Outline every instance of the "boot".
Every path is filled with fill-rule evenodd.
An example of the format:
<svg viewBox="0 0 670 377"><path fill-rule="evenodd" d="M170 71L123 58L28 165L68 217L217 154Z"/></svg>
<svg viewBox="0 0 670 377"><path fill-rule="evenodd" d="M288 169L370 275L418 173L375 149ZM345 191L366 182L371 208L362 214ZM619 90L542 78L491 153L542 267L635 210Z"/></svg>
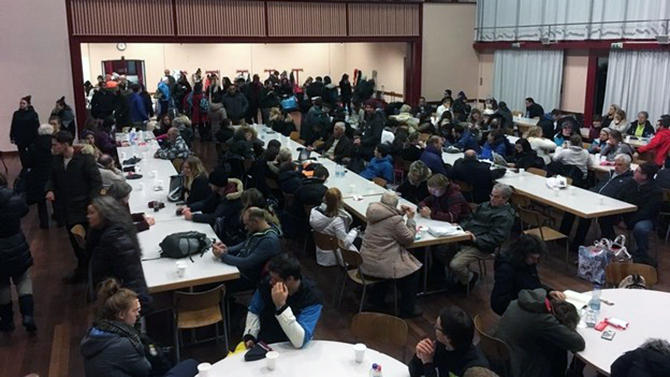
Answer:
<svg viewBox="0 0 670 377"><path fill-rule="evenodd" d="M33 295L25 295L19 297L19 305L20 309L23 319L22 323L25 328L27 332L36 332L36 327L33 316L34 310L34 306Z"/></svg>
<svg viewBox="0 0 670 377"><path fill-rule="evenodd" d="M10 332L14 330L13 314L12 303L0 305L0 332Z"/></svg>

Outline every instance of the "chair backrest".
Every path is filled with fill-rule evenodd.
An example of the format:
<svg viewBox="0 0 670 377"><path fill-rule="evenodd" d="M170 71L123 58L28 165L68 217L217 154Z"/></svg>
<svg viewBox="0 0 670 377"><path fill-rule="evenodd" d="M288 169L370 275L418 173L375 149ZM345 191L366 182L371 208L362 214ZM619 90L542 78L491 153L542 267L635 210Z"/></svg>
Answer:
<svg viewBox="0 0 670 377"><path fill-rule="evenodd" d="M510 359L510 350L504 341L489 334L485 329L481 316L478 313L473 319L476 331L480 339L479 346L481 350L490 361L495 361L507 363Z"/></svg>
<svg viewBox="0 0 670 377"><path fill-rule="evenodd" d="M530 167L526 170L530 173L541 176L546 177L547 175L547 171L545 171L545 170L533 167Z"/></svg>
<svg viewBox="0 0 670 377"><path fill-rule="evenodd" d="M635 274L643 276L647 287L653 287L658 281L657 270L653 267L645 264L635 263L610 263L606 268L605 272L606 284L613 286L617 286L626 276Z"/></svg>
<svg viewBox="0 0 670 377"><path fill-rule="evenodd" d="M314 230L312 230L314 242L317 247L322 250L331 250L335 251L338 246L338 239L332 236L324 234Z"/></svg>
<svg viewBox="0 0 670 377"><path fill-rule="evenodd" d="M174 306L177 313L202 310L220 306L225 293L225 286L222 284L207 291L199 292L187 292L175 291L174 296Z"/></svg>
<svg viewBox="0 0 670 377"><path fill-rule="evenodd" d="M361 312L354 316L351 323L351 332L357 338L365 342L371 342L385 344L389 344L401 347L405 347L408 335L408 325L404 320L388 314L367 312Z"/></svg>
<svg viewBox="0 0 670 377"><path fill-rule="evenodd" d="M532 227L541 227L546 223L547 217L538 211L522 206L520 206L516 209L523 227L523 224L526 224Z"/></svg>
<svg viewBox="0 0 670 377"><path fill-rule="evenodd" d="M380 177L375 177L374 179L373 177L373 182L378 185L385 188L387 184L387 181L384 179Z"/></svg>
<svg viewBox="0 0 670 377"><path fill-rule="evenodd" d="M341 254L344 264L347 269L354 269L359 267L362 263L362 258L359 252L347 249L343 244L341 240L338 240L338 248Z"/></svg>

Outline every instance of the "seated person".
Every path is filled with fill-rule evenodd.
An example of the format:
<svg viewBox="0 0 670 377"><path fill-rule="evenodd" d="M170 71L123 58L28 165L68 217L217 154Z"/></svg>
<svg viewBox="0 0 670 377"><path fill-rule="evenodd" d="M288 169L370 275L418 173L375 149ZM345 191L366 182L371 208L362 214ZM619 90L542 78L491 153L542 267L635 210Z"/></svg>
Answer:
<svg viewBox="0 0 670 377"><path fill-rule="evenodd" d="M243 339L246 347L251 348L259 341L270 343L288 341L296 348L302 348L311 340L323 307L321 295L315 284L310 280L302 276L300 263L296 258L285 253L276 256L270 260L268 267L269 276L265 278L255 292L249 305Z"/></svg>
<svg viewBox="0 0 670 377"><path fill-rule="evenodd" d="M360 175L369 180L376 178L382 178L389 183L393 183L393 168L392 159L389 154L389 146L385 144L378 144L374 151L374 156L363 171L361 171Z"/></svg>
<svg viewBox="0 0 670 377"><path fill-rule="evenodd" d="M417 204L429 195L427 184L428 179L432 173L430 169L421 161L415 161L410 164L406 179L395 191L403 198L415 204Z"/></svg>
<svg viewBox="0 0 670 377"><path fill-rule="evenodd" d="M433 174L439 173L448 176L448 171L444 164L442 157L442 151L443 143L442 139L438 136L433 135L428 139L426 147L421 155L420 160L431 170Z"/></svg>
<svg viewBox="0 0 670 377"><path fill-rule="evenodd" d="M381 196L381 201L372 203L367 207L366 216L368 224L364 234L361 249L362 264L360 268L361 272L368 276L383 279L393 279L400 293L399 306L400 316L408 318L417 316L421 314L415 307L418 284L418 271L423 265L405 248L413 243L416 230L416 224L414 220L415 211L405 205L398 208L398 197L392 193L386 193ZM382 308L384 304L388 285L386 281L370 287L370 300L375 307ZM407 215L407 222L402 218Z"/></svg>
<svg viewBox="0 0 670 377"><path fill-rule="evenodd" d="M566 145L574 133L572 127L563 127L555 134L554 139L554 143L555 143L557 147L566 147Z"/></svg>
<svg viewBox="0 0 670 377"><path fill-rule="evenodd" d="M653 137L655 133L655 129L654 128L649 121L648 118L649 117L648 112L644 111L640 111L637 115L637 120L632 122L626 132L627 135L638 137L647 138Z"/></svg>
<svg viewBox="0 0 670 377"><path fill-rule="evenodd" d="M241 180L234 178L228 178L223 170L217 168L210 173L209 178L209 186L213 194L205 199L191 204L182 208L182 214L186 220L191 220L195 222L214 224L217 218L238 215L241 208L240 196L243 191L243 186ZM198 211L202 213L193 213Z"/></svg>
<svg viewBox="0 0 670 377"><path fill-rule="evenodd" d="M130 212L129 205L129 196L133 188L125 181L123 182L117 182L113 184L105 191L105 195L112 197L116 200L125 208ZM151 225L155 225L155 220L153 217L145 215L145 213L142 212L138 213L130 213L133 222L138 233L149 229Z"/></svg>
<svg viewBox="0 0 670 377"><path fill-rule="evenodd" d="M494 335L507 343L511 353L511 365L513 375L517 377L553 377L564 376L567 368L567 351L576 352L584 350L585 346L584 340L576 330L580 318L575 307L567 302L548 297L546 289L540 288L533 290L523 290L519 292L518 299L511 302L501 319Z"/></svg>
<svg viewBox="0 0 670 377"><path fill-rule="evenodd" d="M401 158L405 161L409 162L413 162L419 160L422 155L424 150L419 140L419 133L415 133L407 135L407 143L403 149L400 153Z"/></svg>
<svg viewBox="0 0 670 377"><path fill-rule="evenodd" d="M208 177L207 172L201 160L195 156L189 156L182 166L182 173L184 177L184 196L186 199L186 204L190 205L196 202L204 200L208 198L213 194L208 183Z"/></svg>
<svg viewBox="0 0 670 377"><path fill-rule="evenodd" d="M168 371L154 369L146 356L152 352L150 347L156 347L146 337L137 330L135 326L140 314L141 306L137 294L131 290L121 287L119 283L113 279L107 279L101 283L97 296L97 308L95 321L80 343L80 350L84 360L85 376L151 376L178 377L194 377L197 373L197 362L192 359L182 361Z"/></svg>
<svg viewBox="0 0 670 377"><path fill-rule="evenodd" d="M357 250L353 243L358 235L358 229L350 229L353 220L350 214L342 208L342 195L340 190L335 187L331 187L325 193L322 204L311 209L309 222L312 229L317 232L337 238L349 250ZM316 259L318 265L325 266L334 266L338 264L336 250L322 250L316 245Z"/></svg>
<svg viewBox="0 0 670 377"><path fill-rule="evenodd" d="M591 145L588 150L590 154L597 154L601 153L602 149L606 146L610 136L610 129L605 127L600 129L598 138L596 138L592 141Z"/></svg>
<svg viewBox="0 0 670 377"><path fill-rule="evenodd" d="M463 158L456 160L450 177L455 180L461 181L470 184L473 188L473 198L475 203L482 203L488 201L491 191L493 187L494 179L501 177L505 174L506 169L499 169L491 170L491 165L485 162L479 161L475 150L466 150Z"/></svg>
<svg viewBox="0 0 670 377"><path fill-rule="evenodd" d="M249 207L242 215L243 222L249 233L247 240L232 246L228 246L221 242L216 242L212 248L213 254L227 264L235 266L240 270L240 279L232 282L229 289L236 292L248 289L255 288L260 281L265 264L273 257L281 252L281 248L279 238L280 232L277 226L268 222L266 211L257 207Z"/></svg>
<svg viewBox="0 0 670 377"><path fill-rule="evenodd" d="M441 311L435 322L435 340L426 337L416 345L416 353L409 364L409 372L411 377L430 376L464 376L467 370L474 367L483 367L487 368L489 364L486 358L477 346L473 345L475 326L469 315L463 310L456 306L448 306Z"/></svg>
<svg viewBox="0 0 670 377"><path fill-rule="evenodd" d="M473 286L478 280L478 274L469 270L470 264L480 258L485 258L494 252L497 247L501 246L510 233L515 217L515 213L512 207L508 202L512 194L512 187L498 183L492 189L489 202L481 203L471 215L460 223L461 227L471 236L472 240L461 243L461 247L449 263L449 267L454 276L463 287L467 285Z"/></svg>
<svg viewBox="0 0 670 377"><path fill-rule="evenodd" d="M427 185L430 195L423 199L418 205L418 211L422 217L429 218L434 220L445 221L452 223L458 223L465 218L471 213L470 207L460 190L458 185L450 183L447 177L441 174L435 174L427 180Z"/></svg>
<svg viewBox="0 0 670 377"><path fill-rule="evenodd" d="M618 357L611 366L611 377L630 377L634 376L649 377L661 377L666 375L670 369L670 344L667 340L658 338L651 338L639 347L624 354Z"/></svg>
<svg viewBox="0 0 670 377"><path fill-rule="evenodd" d="M493 161L493 153L496 153L504 158L508 155L507 150L507 145L508 143L505 134L500 130L495 130L490 132L487 136L487 140L481 150L479 158Z"/></svg>
<svg viewBox="0 0 670 377"><path fill-rule="evenodd" d="M267 122L267 126L287 137L293 132L296 131L296 128L293 120L290 114L285 113L278 107L271 107L269 113L269 121Z"/></svg>
<svg viewBox="0 0 670 377"><path fill-rule="evenodd" d="M658 166L662 166L667 163L668 151L670 151L670 115L664 114L657 122L657 132L647 145L642 146L638 148L638 153L642 154L643 153L653 151L655 156L654 161ZM638 157L637 153L634 157Z"/></svg>
<svg viewBox="0 0 670 377"><path fill-rule="evenodd" d="M334 126L332 135L322 144L316 148L317 152L321 153L328 158L338 163L346 163L344 160L352 157L353 151L353 142L345 135L346 127L344 122L336 122Z"/></svg>
<svg viewBox="0 0 670 377"><path fill-rule="evenodd" d="M553 157L553 162L562 164L564 168L557 168L559 174L568 175L564 173L566 167L573 166L579 169L582 174L582 178L586 178L588 173L588 168L591 164L590 154L584 149L581 136L577 134L573 134L570 138L570 142L568 147L557 148L557 149Z"/></svg>
<svg viewBox="0 0 670 377"><path fill-rule="evenodd" d="M537 271L537 267L542 257L546 256L546 244L536 236L522 234L517 240L513 242L505 252L498 255L495 261L495 277L493 289L491 293L491 307L495 313L502 316L511 301L516 300L520 291L526 289L544 288L548 292L550 297L560 300L565 300L565 296L562 292L553 290L541 283Z"/></svg>
<svg viewBox="0 0 670 377"><path fill-rule="evenodd" d="M536 168L543 169L545 165L543 159L537 155L537 152L533 150L527 139L518 139L514 145L514 154L507 160L511 161L508 166L520 169Z"/></svg>
<svg viewBox="0 0 670 377"><path fill-rule="evenodd" d="M188 146L184 140L181 136L179 130L175 127L171 127L167 133L167 143L166 147L160 149L155 152L154 157L161 159L174 160L178 158L182 159L186 159L190 156L191 152Z"/></svg>
<svg viewBox="0 0 670 377"><path fill-rule="evenodd" d="M472 133L467 124L456 124L452 130L453 137L455 141L454 146L459 149L465 151L465 150L472 149L479 153L480 148L475 137Z"/></svg>
<svg viewBox="0 0 670 377"><path fill-rule="evenodd" d="M318 165L314 168L312 177L307 177L303 178L300 187L295 191L293 204L286 210L286 215L282 222L283 229L285 234L290 237L295 237L300 231L307 230L307 219L308 215L305 211L305 207L308 206L314 207L320 205L327 189L325 183L329 175L328 171L323 165Z"/></svg>
<svg viewBox="0 0 670 377"><path fill-rule="evenodd" d="M98 168L101 176L103 189L109 188L113 183L120 182L125 182L125 176L123 172L116 167L114 159L108 154L103 154L98 158L97 163Z"/></svg>
<svg viewBox="0 0 670 377"><path fill-rule="evenodd" d="M618 131L614 130L611 130L608 140L605 146L602 147L601 152L601 156L606 156L607 161L613 161L617 154L627 154L632 157L634 153L634 149L629 145L623 142L622 134Z"/></svg>
<svg viewBox="0 0 670 377"><path fill-rule="evenodd" d="M545 165L548 165L551 161L551 153L553 153L557 146L555 142L542 136L545 135L541 127L531 127L528 131L525 137L527 138L532 148L537 154L540 157L544 160Z"/></svg>
<svg viewBox="0 0 670 377"><path fill-rule="evenodd" d="M293 162L292 154L291 150L286 147L281 147L278 152L275 161L266 161L268 177L277 180L280 173L280 168L284 162Z"/></svg>
<svg viewBox="0 0 670 377"><path fill-rule="evenodd" d="M279 168L279 173L277 181L281 191L285 193L294 194L298 189L301 185L304 178L299 169L299 166L292 161L286 161L281 164Z"/></svg>

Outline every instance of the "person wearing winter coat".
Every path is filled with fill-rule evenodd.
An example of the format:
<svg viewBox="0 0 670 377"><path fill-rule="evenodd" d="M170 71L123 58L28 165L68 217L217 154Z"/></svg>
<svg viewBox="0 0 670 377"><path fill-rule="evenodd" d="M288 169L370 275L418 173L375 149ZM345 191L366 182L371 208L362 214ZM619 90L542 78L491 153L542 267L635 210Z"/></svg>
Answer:
<svg viewBox="0 0 670 377"><path fill-rule="evenodd" d="M259 102L259 106L261 110L262 120L264 124L268 123L270 119L270 112L272 108L280 108L280 100L273 86L272 81L268 80L265 80L263 88L260 95Z"/></svg>
<svg viewBox="0 0 670 377"><path fill-rule="evenodd" d="M658 122L658 127L656 135L652 138L648 144L638 148L638 152L633 156L637 158L640 154L651 151L655 152L654 162L660 167L664 165L668 160L668 156L670 152L670 115L662 115Z"/></svg>
<svg viewBox="0 0 670 377"><path fill-rule="evenodd" d="M453 223L459 223L471 214L471 210L458 185L450 183L448 178L443 175L438 173L430 177L427 182L427 185L430 195L424 198L418 205L418 212L423 217L435 220Z"/></svg>
<svg viewBox="0 0 670 377"><path fill-rule="evenodd" d="M95 145L101 152L112 155L116 155L116 145L115 140L112 136L112 130L115 124L114 118L108 116L98 128L94 134L95 140Z"/></svg>
<svg viewBox="0 0 670 377"><path fill-rule="evenodd" d="M470 149L480 152L480 148L477 142L477 139L468 128L460 124L456 124L453 128L452 131L455 142L453 146L463 151Z"/></svg>
<svg viewBox="0 0 670 377"><path fill-rule="evenodd" d="M37 331L34 319L34 306L32 284L28 271L33 262L29 246L21 229L21 220L28 212L28 206L23 197L8 188L6 177L0 173L0 332L9 332L14 330L14 325L11 288L11 282L15 287L23 319L22 323L26 330L30 332Z"/></svg>
<svg viewBox="0 0 670 377"><path fill-rule="evenodd" d="M19 109L14 112L12 118L10 130L10 141L17 146L22 167L26 166L27 159L29 158L28 148L34 141L37 137L40 124L38 115L31 104L31 96L29 95L20 99Z"/></svg>
<svg viewBox="0 0 670 377"><path fill-rule="evenodd" d="M239 216L239 212L242 208L240 198L243 191L243 184L239 179L233 178L228 178L225 173L220 169L215 169L209 175L209 183L212 193L207 198L191 204L183 208L182 213L185 219L200 223L207 223L214 225L217 218L226 217Z"/></svg>
<svg viewBox="0 0 670 377"><path fill-rule="evenodd" d="M273 107L269 109L269 117L266 122L268 127L275 131L280 133L285 136L290 136L292 132L297 131L293 120L290 114L286 114L278 107Z"/></svg>
<svg viewBox="0 0 670 377"><path fill-rule="evenodd" d="M49 217L45 197L45 187L51 173L53 157L51 153L51 147L53 135L53 127L49 124L43 124L38 129L38 135L34 142L29 146L29 156L27 169L25 179L25 185L26 201L28 205L37 204L39 221L41 230L49 228Z"/></svg>
<svg viewBox="0 0 670 377"><path fill-rule="evenodd" d="M155 158L164 159L172 161L178 158L181 159L186 159L191 155L191 151L185 141L180 134L179 129L175 127L171 127L167 132L168 142L166 148L162 148L157 150L154 155Z"/></svg>
<svg viewBox="0 0 670 377"><path fill-rule="evenodd" d="M346 126L344 122L336 122L334 126L332 135L320 146L315 149L317 152L322 153L328 158L339 164L342 164L344 159L350 159L352 156L354 147L352 142L345 133L346 129Z"/></svg>
<svg viewBox="0 0 670 377"><path fill-rule="evenodd" d="M310 215L309 222L312 229L317 232L334 237L342 242L343 246L350 250L357 251L356 247L353 243L358 235L358 229L350 229L353 220L350 214L342 208L342 195L340 190L335 187L331 187L326 192L324 196L323 203L317 207L312 208ZM317 244L316 249L316 260L319 265L328 267L339 264L340 256L336 254L338 250L326 250L320 249Z"/></svg>
<svg viewBox="0 0 670 377"><path fill-rule="evenodd" d="M303 177L300 186L295 190L293 204L285 210L282 225L285 234L289 237L294 237L301 232L308 231L308 219L309 215L305 211L306 206L312 207L320 205L327 190L325 183L329 176L328 170L323 165L317 165L313 171L312 177Z"/></svg>
<svg viewBox="0 0 670 377"><path fill-rule="evenodd" d="M212 253L224 263L238 267L240 271L240 279L232 283L229 288L233 293L256 287L260 282L263 276L263 269L268 261L273 257L281 253L280 242L279 238L281 233L277 225L268 223L266 210L256 207L251 207L242 212L242 220L249 233L248 238L242 242L229 246L221 242L215 243L212 248Z"/></svg>
<svg viewBox="0 0 670 377"><path fill-rule="evenodd" d="M132 126L137 128L142 129L143 123L149 120L147 109L145 107L144 100L140 94L140 86L137 84L133 84L132 89L133 93L129 96L130 115L130 119Z"/></svg>
<svg viewBox="0 0 670 377"><path fill-rule="evenodd" d="M380 143L382 134L384 129L385 119L383 112L376 109L376 105L374 101L369 100L365 102L364 109L364 118L362 124L359 124L359 128L362 133L359 139L354 138L354 144L359 147L360 156L366 160L372 157L374 153L374 148Z"/></svg>
<svg viewBox="0 0 670 377"><path fill-rule="evenodd" d="M653 137L655 133L655 129L651 124L648 119L649 116L647 111L642 111L637 114L637 120L630 123L630 125L626 132L627 135L638 137L647 138Z"/></svg>
<svg viewBox="0 0 670 377"><path fill-rule="evenodd" d="M433 172L421 161L415 161L410 164L406 179L403 183L399 185L396 191L402 198L411 202L417 204L430 195L427 185L427 181Z"/></svg>
<svg viewBox="0 0 670 377"><path fill-rule="evenodd" d="M100 156L97 162L98 169L99 169L102 181L102 185L103 189L108 189L112 185L117 182L126 182L125 173L116 167L114 159L110 155L104 154Z"/></svg>
<svg viewBox="0 0 670 377"><path fill-rule="evenodd" d="M170 101L171 101L171 95L169 85L169 78L164 76L158 84L156 94L158 96L158 100L160 111L158 115L160 117L168 113Z"/></svg>
<svg viewBox="0 0 670 377"><path fill-rule="evenodd" d="M364 178L371 180L375 178L383 178L386 182L391 183L393 182L393 170L392 157L388 154L389 150L388 146L384 144L378 144L374 151L374 156L363 171L359 174Z"/></svg>
<svg viewBox="0 0 670 377"><path fill-rule="evenodd" d="M607 159L607 161L613 161L616 156L620 154L627 154L632 157L635 151L630 145L623 142L623 137L620 132L615 130L611 130L606 144L602 148L600 152L601 156L605 156Z"/></svg>
<svg viewBox="0 0 670 377"><path fill-rule="evenodd" d="M342 103L343 109L344 107L349 114L351 112L352 88L351 82L349 80L349 74L343 74L339 83L340 94L340 98Z"/></svg>
<svg viewBox="0 0 670 377"><path fill-rule="evenodd" d="M155 370L147 357L155 346L149 339L138 331L135 326L142 308L138 295L130 289L124 288L114 279L104 280L97 292L98 299L95 320L80 342L80 351L84 361L84 371L86 377L147 377L151 376L174 377L194 377L197 373L197 361L190 359L182 361L166 372L162 370Z"/></svg>
<svg viewBox="0 0 670 377"><path fill-rule="evenodd" d="M201 160L197 156L188 157L182 166L182 173L184 177L184 185L183 187L186 204L189 205L207 199L212 195L212 191L209 185L208 174Z"/></svg>
<svg viewBox="0 0 670 377"><path fill-rule="evenodd" d="M507 344L511 352L511 364L512 374L517 377L564 377L567 367L567 351L576 352L584 350L585 342L581 335L575 330L580 319L575 307L570 303L549 297L546 290L542 288L532 290L526 289L519 292L518 298L510 303L499 322L495 335Z"/></svg>
<svg viewBox="0 0 670 377"><path fill-rule="evenodd" d="M202 82L194 84L193 90L185 99L186 103L185 107L190 115L192 126L197 127L201 140L206 141L212 139L211 125L207 121L207 111L201 107L201 101L206 98L203 93L202 88Z"/></svg>
<svg viewBox="0 0 670 377"><path fill-rule="evenodd" d="M104 88L100 88L100 90L96 91L91 100L91 114L93 118L102 120L113 115L115 107L116 99L114 91L118 84L114 81L108 81L104 84Z"/></svg>
<svg viewBox="0 0 670 377"><path fill-rule="evenodd" d="M495 273L493 290L490 298L492 311L502 316L510 303L518 298L519 292L525 289L531 289L543 288L547 291L550 298L565 300L565 296L561 291L556 291L541 283L537 270L537 266L546 254L546 244L536 236L522 234L517 240L512 243L506 251L497 256L494 265Z"/></svg>
<svg viewBox="0 0 670 377"><path fill-rule="evenodd" d="M65 97L63 96L57 100L54 108L51 113L51 116L56 116L60 119L61 129L69 131L71 134L75 135L77 130L76 129L75 119L73 111L71 107L65 103Z"/></svg>
<svg viewBox="0 0 670 377"><path fill-rule="evenodd" d="M225 109L228 117L234 125L240 124L240 121L244 118L247 113L249 106L248 102L244 94L240 93L236 85L231 85L227 90L225 95L223 95L222 102Z"/></svg>
<svg viewBox="0 0 670 377"><path fill-rule="evenodd" d="M281 164L279 168L279 175L277 179L277 182L280 188L283 193L293 194L301 187L302 181L304 177L298 169L298 166L291 161L289 161Z"/></svg>
<svg viewBox="0 0 670 377"><path fill-rule="evenodd" d="M433 174L441 174L445 176L449 175L448 171L442 159L442 148L443 144L442 139L438 136L433 135L428 139L426 147L421 155L420 160L431 170Z"/></svg>
<svg viewBox="0 0 670 377"><path fill-rule="evenodd" d="M544 160L537 155L536 151L533 150L527 139L519 139L515 142L514 149L514 154L508 159L512 162L508 166L520 169L537 168L542 169L545 167Z"/></svg>
<svg viewBox="0 0 670 377"><path fill-rule="evenodd" d="M392 193L386 193L381 196L381 201L372 203L368 207L366 213L367 225L360 251L363 263L360 267L361 272L366 275L377 278L394 280L400 293L399 310L400 317L414 317L420 314L415 307L418 284L418 271L422 265L406 248L413 243L416 231L415 213L410 207L404 206L398 207L398 197ZM388 287L386 283L379 283L370 289L370 300L376 307L383 307ZM407 215L407 222L402 218Z"/></svg>
<svg viewBox="0 0 670 377"><path fill-rule="evenodd" d="M105 279L113 278L120 282L123 287L130 289L137 293L143 306L147 309L151 300L146 283L141 263L141 251L136 232L135 226L128 211L114 198L107 196L100 196L93 199L87 210L87 218L90 230L86 238L86 245L87 251L90 256L90 262L91 294L93 293L92 289Z"/></svg>
<svg viewBox="0 0 670 377"><path fill-rule="evenodd" d="M610 372L611 377L663 377L667 375L670 370L670 344L668 340L657 338L651 338L639 347L625 353L616 359L610 368Z"/></svg>
<svg viewBox="0 0 670 377"><path fill-rule="evenodd" d="M479 157L482 159L493 161L494 159L493 154L496 153L504 158L508 155L507 151L507 147L508 143L505 135L501 132L492 131L488 134L487 139L482 148Z"/></svg>
<svg viewBox="0 0 670 377"><path fill-rule="evenodd" d="M191 84L189 83L185 72L181 71L179 78L176 82L174 89L174 93L175 103L179 108L179 112L182 113L185 111L184 100L192 90Z"/></svg>
<svg viewBox="0 0 670 377"><path fill-rule="evenodd" d="M548 165L551 161L551 155L557 147L556 143L553 141L544 137L542 128L538 127L533 127L527 132L526 137L531 147L537 154L540 157L544 160L545 165Z"/></svg>
<svg viewBox="0 0 670 377"><path fill-rule="evenodd" d="M591 164L590 154L583 147L581 135L575 134L570 137L570 146L566 148L558 148L553 157L553 161L564 165L565 166L573 166L578 168L581 172L584 179L588 173L588 168Z"/></svg>
<svg viewBox="0 0 670 377"><path fill-rule="evenodd" d="M604 127L599 130L598 138L596 138L592 141L591 145L588 149L589 153L593 154L597 154L601 153L602 149L607 145L610 135L611 129Z"/></svg>

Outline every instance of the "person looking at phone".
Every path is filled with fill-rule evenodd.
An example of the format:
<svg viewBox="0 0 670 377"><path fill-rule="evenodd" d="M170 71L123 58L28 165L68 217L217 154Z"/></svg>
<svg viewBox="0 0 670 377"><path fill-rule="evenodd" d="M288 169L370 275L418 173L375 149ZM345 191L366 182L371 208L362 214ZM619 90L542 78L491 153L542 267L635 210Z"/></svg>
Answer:
<svg viewBox="0 0 670 377"><path fill-rule="evenodd" d="M437 376L463 376L468 369L476 367L488 368L489 364L482 352L472 343L474 335L474 323L468 314L457 306L450 306L443 309L437 318L434 326L436 339L426 338L417 343L415 355L409 363L409 372L411 377L424 376L428 377Z"/></svg>
<svg viewBox="0 0 670 377"><path fill-rule="evenodd" d="M296 258L288 254L284 253L273 257L268 264L268 276L261 283L254 293L248 308L243 339L246 348L253 348L258 341L269 343L288 341L296 348L302 348L311 340L323 307L320 291L312 281L302 276L300 263Z"/></svg>

